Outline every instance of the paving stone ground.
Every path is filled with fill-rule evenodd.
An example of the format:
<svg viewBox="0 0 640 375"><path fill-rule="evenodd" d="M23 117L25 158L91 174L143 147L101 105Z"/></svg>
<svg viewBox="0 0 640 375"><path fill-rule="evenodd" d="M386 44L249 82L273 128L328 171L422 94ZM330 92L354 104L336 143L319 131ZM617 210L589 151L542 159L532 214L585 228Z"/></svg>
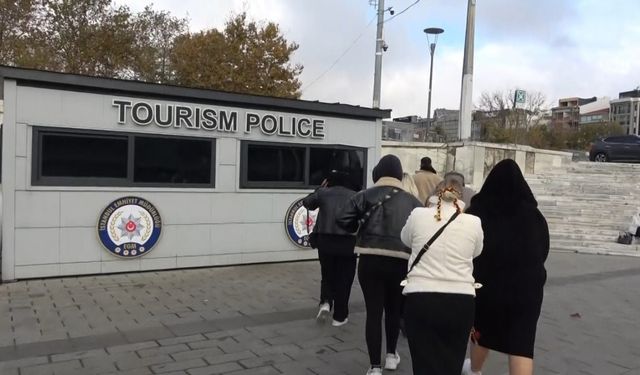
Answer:
<svg viewBox="0 0 640 375"><path fill-rule="evenodd" d="M317 262L299 262L200 269L24 281L0 285L0 375L170 374L230 374L239 375L262 374L364 374L368 365L364 335L364 311L362 295L357 279L352 292L350 322L342 328L316 324L314 319L318 302L319 266ZM556 253L551 254L548 262L549 278L539 327L535 361L537 374L640 375L640 259L634 258ZM484 371L484 375L507 374L506 356L493 353ZM399 350L402 360L397 375L412 374L406 339L400 338Z"/></svg>

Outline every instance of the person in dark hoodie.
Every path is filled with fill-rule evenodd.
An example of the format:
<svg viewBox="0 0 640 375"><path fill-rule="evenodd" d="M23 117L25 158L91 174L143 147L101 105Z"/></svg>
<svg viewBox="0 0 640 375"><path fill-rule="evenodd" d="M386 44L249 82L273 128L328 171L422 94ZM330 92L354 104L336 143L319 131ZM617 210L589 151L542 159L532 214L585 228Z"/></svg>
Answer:
<svg viewBox="0 0 640 375"><path fill-rule="evenodd" d="M333 326L340 326L348 322L348 303L355 274L357 257L354 253L355 236L336 225L336 214L355 192L347 187L349 180L349 174L338 170L332 170L323 183L318 189L304 198L303 204L307 209L312 210L319 208L318 214L313 232L317 232L317 245L321 271L320 307L317 317L318 321L324 321L333 307Z"/></svg>
<svg viewBox="0 0 640 375"><path fill-rule="evenodd" d="M355 252L359 254L358 277L364 296L366 308L366 339L371 365L366 374L370 375L382 373L381 349L382 341L382 320L383 312L385 317L386 351L385 369L395 370L400 362L396 347L400 329L400 319L402 311L402 288L400 284L406 275L408 267L408 260L412 250L400 240L400 233L408 217L414 208L423 206L421 202L412 195L402 190L402 181L403 173L400 160L394 155L385 155L373 170L372 175L375 185L354 195L347 203L337 218L336 223L348 232L357 232Z"/></svg>
<svg viewBox="0 0 640 375"><path fill-rule="evenodd" d="M537 207L537 202L515 161L507 159L498 163L490 172L479 193L472 198L470 207L464 212L480 217L484 234L484 248L482 254L475 259L473 276L477 282L483 285L476 293L476 304L473 340L470 359L465 362L462 373L466 375L479 375L490 349L507 354L509 358L509 374L514 375L533 375L533 357L537 323L543 299L543 289L547 276L544 264L549 253L549 233L546 221Z"/></svg>

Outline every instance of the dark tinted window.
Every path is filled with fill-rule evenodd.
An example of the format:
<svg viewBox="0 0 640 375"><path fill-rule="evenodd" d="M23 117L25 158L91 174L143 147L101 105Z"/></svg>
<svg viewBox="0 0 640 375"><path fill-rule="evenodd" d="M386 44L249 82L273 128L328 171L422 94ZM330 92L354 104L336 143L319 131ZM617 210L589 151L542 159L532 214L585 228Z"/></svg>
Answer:
<svg viewBox="0 0 640 375"><path fill-rule="evenodd" d="M627 137L617 136L613 137L609 137L605 139L605 142L610 143L623 143L628 142L628 141Z"/></svg>
<svg viewBox="0 0 640 375"><path fill-rule="evenodd" d="M348 172L351 180L350 187L357 190L361 189L364 183L365 149L345 146L328 146L322 147L307 145L294 145L247 141L242 142L241 175L240 186L244 188L304 188L317 187L329 173L333 169Z"/></svg>
<svg viewBox="0 0 640 375"><path fill-rule="evenodd" d="M136 136L135 141L134 174L134 182L148 183L193 184L205 184L211 182L212 143L208 140L197 140L174 138Z"/></svg>
<svg viewBox="0 0 640 375"><path fill-rule="evenodd" d="M34 127L33 148L32 185L69 186L147 186L170 187L213 187L215 180L214 166L215 140L211 139L184 137L166 137L98 131L83 131Z"/></svg>
<svg viewBox="0 0 640 375"><path fill-rule="evenodd" d="M247 182L291 182L304 184L304 177L305 149L301 147L281 146L274 146L254 144L249 144L247 152Z"/></svg>
<svg viewBox="0 0 640 375"><path fill-rule="evenodd" d="M41 146L40 155L41 164L40 169L42 176L68 177L126 178L127 174L128 143L126 136L85 135L58 133L42 133L40 141Z"/></svg>
<svg viewBox="0 0 640 375"><path fill-rule="evenodd" d="M337 170L349 173L350 179L350 187L355 190L362 189L364 169L363 171L364 159L364 150L327 148L318 148L310 147L310 167L309 184L314 186L320 185L324 178L328 175L331 170Z"/></svg>

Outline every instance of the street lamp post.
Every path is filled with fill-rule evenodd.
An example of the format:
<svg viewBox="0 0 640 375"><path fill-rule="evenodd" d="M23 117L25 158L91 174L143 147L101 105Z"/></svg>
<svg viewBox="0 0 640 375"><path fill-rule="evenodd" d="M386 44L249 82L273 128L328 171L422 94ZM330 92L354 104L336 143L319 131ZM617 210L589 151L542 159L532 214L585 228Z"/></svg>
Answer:
<svg viewBox="0 0 640 375"><path fill-rule="evenodd" d="M431 105L432 87L433 65L433 61L438 35L445 31L441 28L435 28L427 28L423 30L427 36L428 44L429 42L430 60L430 67L429 82L428 97L427 118L429 128L431 125ZM434 39L431 42L431 36ZM426 131L425 133L425 139L426 137Z"/></svg>

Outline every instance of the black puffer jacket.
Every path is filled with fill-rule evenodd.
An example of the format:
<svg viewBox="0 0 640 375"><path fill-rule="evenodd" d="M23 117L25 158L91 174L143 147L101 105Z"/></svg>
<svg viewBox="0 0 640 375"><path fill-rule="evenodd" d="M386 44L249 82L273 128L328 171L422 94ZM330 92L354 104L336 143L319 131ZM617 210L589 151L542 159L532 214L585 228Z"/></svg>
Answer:
<svg viewBox="0 0 640 375"><path fill-rule="evenodd" d="M356 231L349 232L342 228L336 224L336 215L341 209L356 192L342 186L334 186L332 187L321 187L303 199L303 204L305 208L312 210L319 208L316 224L313 231L319 234L348 235L352 234Z"/></svg>
<svg viewBox="0 0 640 375"><path fill-rule="evenodd" d="M356 253L389 256L408 260L412 250L405 246L400 238L401 231L413 209L417 207L423 207L419 200L412 195L402 190L400 181L390 177L381 177L373 187L362 191L353 196L345 206L337 218L337 224L341 227L350 232L358 231L356 249ZM373 211L367 221L359 228L359 219L363 218L372 207L382 201L387 194L393 196ZM391 195L394 189L399 191L395 194Z"/></svg>

